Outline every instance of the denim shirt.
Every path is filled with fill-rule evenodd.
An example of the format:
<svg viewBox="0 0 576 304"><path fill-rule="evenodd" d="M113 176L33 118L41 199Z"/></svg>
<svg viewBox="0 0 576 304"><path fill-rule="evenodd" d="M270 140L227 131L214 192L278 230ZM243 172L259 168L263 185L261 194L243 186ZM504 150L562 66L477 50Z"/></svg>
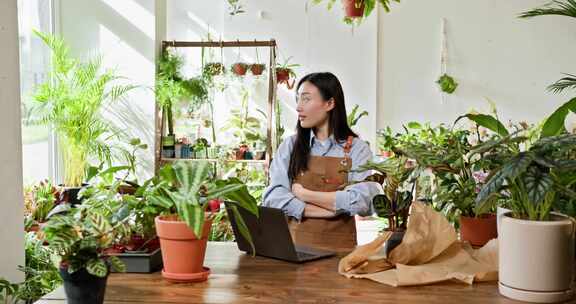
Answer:
<svg viewBox="0 0 576 304"><path fill-rule="evenodd" d="M295 197L291 190L291 184L288 175L288 169L291 155L296 135L292 135L281 143L272 161L269 172L271 182L264 192L262 205L264 206L282 209L287 216L293 217L301 221L306 203ZM335 208L337 214L346 213L352 215L368 216L374 213L372 202L373 197L381 192L381 186L374 182L365 182L349 185L344 190L336 191ZM332 135L324 141L317 140L311 131L311 155L318 156L344 157L344 149L345 141L337 142ZM349 155L352 160L351 170L355 170L373 157L368 143L358 138L354 138ZM363 172L348 172L348 181L362 181L371 174L371 170Z"/></svg>

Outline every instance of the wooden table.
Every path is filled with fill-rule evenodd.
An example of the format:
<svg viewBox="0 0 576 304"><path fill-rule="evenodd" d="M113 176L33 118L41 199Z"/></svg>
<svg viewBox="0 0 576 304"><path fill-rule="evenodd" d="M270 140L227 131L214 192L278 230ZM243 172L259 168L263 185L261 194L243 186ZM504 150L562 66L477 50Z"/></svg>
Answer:
<svg viewBox="0 0 576 304"><path fill-rule="evenodd" d="M211 267L212 273L207 282L191 284L174 284L163 279L159 273L149 274L112 274L108 281L105 303L113 304L126 303L399 303L403 304L414 303L444 304L451 303L521 303L499 296L497 282L477 284L472 286L456 283L443 283L429 286L394 288L367 280L345 278L337 273L338 258L325 259L303 264L293 264L281 261L259 257L252 257L237 250L236 243L209 243L205 266ZM62 288L36 303L48 304L65 303Z"/></svg>

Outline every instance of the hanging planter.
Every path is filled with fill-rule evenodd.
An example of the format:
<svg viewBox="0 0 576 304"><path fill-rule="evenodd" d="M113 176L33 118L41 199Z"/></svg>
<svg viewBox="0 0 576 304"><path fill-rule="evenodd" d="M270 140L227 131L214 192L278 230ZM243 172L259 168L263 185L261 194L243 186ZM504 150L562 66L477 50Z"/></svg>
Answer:
<svg viewBox="0 0 576 304"><path fill-rule="evenodd" d="M344 8L345 14L347 18L359 18L363 17L365 8L365 1L363 0L342 0L342 3Z"/></svg>
<svg viewBox="0 0 576 304"><path fill-rule="evenodd" d="M238 76L243 76L246 74L248 67L248 66L246 63L238 62L232 65L231 69L234 74Z"/></svg>
<svg viewBox="0 0 576 304"><path fill-rule="evenodd" d="M253 64L250 66L250 70L253 75L256 76L262 75L264 71L266 66L263 64Z"/></svg>
<svg viewBox="0 0 576 304"><path fill-rule="evenodd" d="M437 85L438 84L441 91L445 93L450 94L454 93L458 86L458 84L455 80L454 78L447 74L443 74L437 81Z"/></svg>
<svg viewBox="0 0 576 304"><path fill-rule="evenodd" d="M292 89L295 83L296 73L292 70L300 65L296 64L289 64L289 63L292 58L293 57L288 57L283 64L278 64L276 67L276 75L277 83L280 84L285 84L289 88L287 89ZM291 82L289 81L292 80Z"/></svg>
<svg viewBox="0 0 576 304"><path fill-rule="evenodd" d="M220 75L225 73L225 68L223 64L221 63L213 62L211 63L207 63L204 67L204 74L208 76L213 76Z"/></svg>

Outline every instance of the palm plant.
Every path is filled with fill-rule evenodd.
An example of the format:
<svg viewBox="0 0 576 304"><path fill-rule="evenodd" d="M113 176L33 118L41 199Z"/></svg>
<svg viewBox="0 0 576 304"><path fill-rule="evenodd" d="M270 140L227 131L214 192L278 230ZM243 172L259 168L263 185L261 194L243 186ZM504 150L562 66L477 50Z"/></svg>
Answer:
<svg viewBox="0 0 576 304"><path fill-rule="evenodd" d="M548 16L552 15L563 16L569 17L576 18L576 0L554 0L542 7L533 9L520 14L519 18L530 18L540 16ZM548 87L548 91L549 90L555 93L559 93L565 90L572 89L576 88L576 76L572 74L565 74L566 76Z"/></svg>
<svg viewBox="0 0 576 304"><path fill-rule="evenodd" d="M104 110L111 104L122 99L137 86L119 84L120 77L110 70L102 71L102 57L96 57L83 62L71 57L68 47L62 39L45 33L35 32L52 51L52 66L49 81L39 86L35 95L36 107L35 111L40 115L37 122L53 126L58 136L64 162L64 186L77 187L81 186L85 178L85 171L91 157L96 157L103 162L111 163L113 154L107 141L113 138L119 137L120 133L103 116Z"/></svg>

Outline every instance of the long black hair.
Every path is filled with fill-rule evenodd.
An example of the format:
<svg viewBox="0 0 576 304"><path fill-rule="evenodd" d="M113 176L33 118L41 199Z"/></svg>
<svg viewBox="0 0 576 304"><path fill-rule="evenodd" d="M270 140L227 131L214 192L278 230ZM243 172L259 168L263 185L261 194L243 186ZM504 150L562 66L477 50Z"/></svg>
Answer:
<svg viewBox="0 0 576 304"><path fill-rule="evenodd" d="M322 72L320 73L312 73L307 75L300 80L297 86L296 92L298 92L301 86L304 82L308 82L317 87L324 101L329 101L332 97L334 101L334 108L328 112L329 130L329 134L334 136L334 139L338 142L344 142L349 136L358 137L351 129L348 124L345 103L344 93L341 84L336 76L329 72ZM303 128L298 120L296 128L297 133L291 155L288 171L289 180L294 181L298 174L307 170L310 153L310 139L312 128Z"/></svg>

